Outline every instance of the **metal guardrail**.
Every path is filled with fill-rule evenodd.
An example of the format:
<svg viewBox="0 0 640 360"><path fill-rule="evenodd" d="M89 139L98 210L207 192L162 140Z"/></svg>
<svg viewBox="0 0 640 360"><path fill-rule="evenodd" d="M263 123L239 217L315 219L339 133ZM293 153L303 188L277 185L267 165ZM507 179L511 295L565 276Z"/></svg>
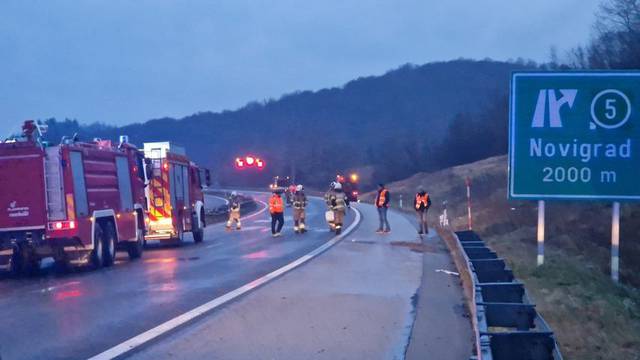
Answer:
<svg viewBox="0 0 640 360"><path fill-rule="evenodd" d="M493 360L511 360L516 359L539 360L562 360L553 332L535 308L535 304L531 303L523 284L515 279L512 270L508 268L504 260L486 246L483 240L473 231L460 231L455 233L459 248L463 250L468 269L472 277L474 290L471 313L475 314L474 329L477 341L478 354L470 359Z"/></svg>
<svg viewBox="0 0 640 360"><path fill-rule="evenodd" d="M215 208L205 209L205 215L210 216L218 216L227 215L229 211L228 204L223 204ZM253 197L243 194L239 194L241 208L244 208L254 203ZM218 196L221 198L228 199L230 198L230 192L217 191L213 191L209 190L210 191L205 191L206 194Z"/></svg>

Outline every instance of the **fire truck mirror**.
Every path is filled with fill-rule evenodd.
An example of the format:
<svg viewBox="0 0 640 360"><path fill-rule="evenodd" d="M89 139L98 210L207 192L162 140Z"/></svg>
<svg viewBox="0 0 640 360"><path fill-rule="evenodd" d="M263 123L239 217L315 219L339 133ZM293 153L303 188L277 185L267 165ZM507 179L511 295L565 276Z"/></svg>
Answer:
<svg viewBox="0 0 640 360"><path fill-rule="evenodd" d="M205 183L207 187L211 186L211 176L210 171L209 169L205 169Z"/></svg>

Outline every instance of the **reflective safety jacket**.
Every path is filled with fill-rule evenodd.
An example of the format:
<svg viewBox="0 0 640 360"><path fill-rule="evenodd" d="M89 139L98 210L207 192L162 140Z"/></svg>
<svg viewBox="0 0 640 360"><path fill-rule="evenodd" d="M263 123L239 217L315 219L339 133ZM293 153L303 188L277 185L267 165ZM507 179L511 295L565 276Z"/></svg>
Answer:
<svg viewBox="0 0 640 360"><path fill-rule="evenodd" d="M270 198L269 203L269 210L271 214L283 213L284 211L284 203L282 197L278 195L275 194Z"/></svg>
<svg viewBox="0 0 640 360"><path fill-rule="evenodd" d="M236 211L240 209L240 202L237 196L232 196L229 200L229 210L234 211Z"/></svg>
<svg viewBox="0 0 640 360"><path fill-rule="evenodd" d="M431 205L431 201L430 197L428 193L417 193L414 202L414 206L417 212L418 211L424 211L428 210Z"/></svg>
<svg viewBox="0 0 640 360"><path fill-rule="evenodd" d="M331 189L325 193L324 198L326 204L328 208L331 208L331 199L334 194L335 194L335 190Z"/></svg>
<svg viewBox="0 0 640 360"><path fill-rule="evenodd" d="M382 188L384 189L378 191L378 194L376 198L376 206L379 208L384 207L388 207L389 202L390 200L390 196L389 192L386 188Z"/></svg>
<svg viewBox="0 0 640 360"><path fill-rule="evenodd" d="M334 211L346 211L346 208L348 204L348 200L345 193L341 191L334 191L330 198L331 209Z"/></svg>
<svg viewBox="0 0 640 360"><path fill-rule="evenodd" d="M296 209L302 209L306 208L307 204L307 198L304 192L300 191L301 192L296 192L293 197L293 207Z"/></svg>

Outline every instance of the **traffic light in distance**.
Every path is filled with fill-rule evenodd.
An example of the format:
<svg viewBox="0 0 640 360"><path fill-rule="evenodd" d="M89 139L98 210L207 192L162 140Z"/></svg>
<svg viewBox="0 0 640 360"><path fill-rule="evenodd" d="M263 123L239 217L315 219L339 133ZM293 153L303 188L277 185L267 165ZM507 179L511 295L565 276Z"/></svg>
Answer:
<svg viewBox="0 0 640 360"><path fill-rule="evenodd" d="M256 160L255 158L251 156L247 156L245 159L247 165L250 166L254 165L254 164Z"/></svg>
<svg viewBox="0 0 640 360"><path fill-rule="evenodd" d="M245 166L245 162L244 160L240 158L236 158L235 163L236 167L239 168L244 168Z"/></svg>
<svg viewBox="0 0 640 360"><path fill-rule="evenodd" d="M264 161L261 159L257 158L256 161L256 165L258 169L263 169L265 164L264 165Z"/></svg>

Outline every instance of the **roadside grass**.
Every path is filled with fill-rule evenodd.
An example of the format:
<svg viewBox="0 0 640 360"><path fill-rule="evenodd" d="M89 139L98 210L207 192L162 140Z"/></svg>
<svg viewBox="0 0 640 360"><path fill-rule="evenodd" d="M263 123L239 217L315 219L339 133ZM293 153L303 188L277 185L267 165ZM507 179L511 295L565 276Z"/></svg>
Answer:
<svg viewBox="0 0 640 360"><path fill-rule="evenodd" d="M555 247L547 248L544 266L537 267L531 254L535 254L536 248L529 240L536 230L532 227L504 235L484 237L488 245L505 258L519 280L524 282L529 295L539 311L551 326L555 333L565 359L640 359L640 291L632 287L614 284L608 276L599 270L597 266L586 262L582 258L569 256L563 251Z"/></svg>
<svg viewBox="0 0 640 360"><path fill-rule="evenodd" d="M609 275L611 210L610 204L583 202L548 202L546 217L545 264L539 268L536 264L536 201L507 201L507 164L505 155L432 173L418 174L408 179L388 185L396 207L399 196L403 196L406 211L419 185L430 191L434 203L429 220L433 224L443 209L442 201L447 199L447 209L453 229L466 229L466 191L463 178L472 177L472 192L474 229L500 257L505 258L517 278L524 283L531 299L556 334L561 351L565 359L601 359L640 360L640 206L628 204L622 205L621 234L621 284L612 283ZM364 201L372 201L373 193L363 194Z"/></svg>

